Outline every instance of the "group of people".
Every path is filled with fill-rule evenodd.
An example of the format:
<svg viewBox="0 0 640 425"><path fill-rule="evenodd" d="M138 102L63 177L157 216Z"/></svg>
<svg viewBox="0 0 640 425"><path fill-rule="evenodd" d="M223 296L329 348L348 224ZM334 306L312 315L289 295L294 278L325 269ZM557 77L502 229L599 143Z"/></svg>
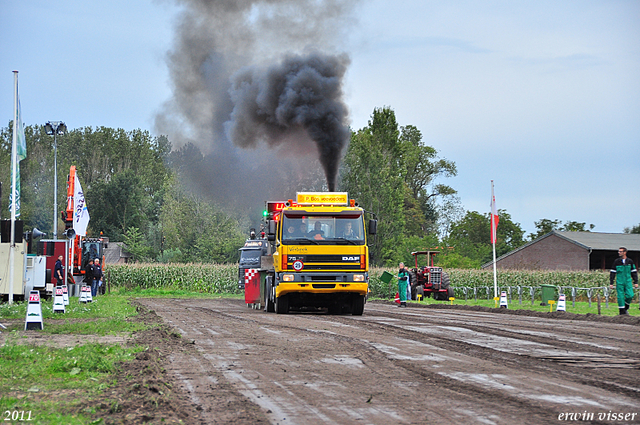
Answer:
<svg viewBox="0 0 640 425"><path fill-rule="evenodd" d="M285 239L308 238L312 238L318 240L325 240L325 233L322 229L322 224L319 220L314 223L314 229L308 232L307 231L307 224L301 221L297 230L293 224L292 224L287 227L285 234ZM354 239L359 238L353 228L352 223L349 221L345 223L343 231L336 236L339 238Z"/></svg>
<svg viewBox="0 0 640 425"><path fill-rule="evenodd" d="M93 259L95 260L88 262L85 271L85 282L89 283L91 287L92 298L98 294L98 290L102 283L104 274L98 258ZM64 274L63 257L61 254L55 264L54 271L54 277L56 280L56 285L64 285Z"/></svg>

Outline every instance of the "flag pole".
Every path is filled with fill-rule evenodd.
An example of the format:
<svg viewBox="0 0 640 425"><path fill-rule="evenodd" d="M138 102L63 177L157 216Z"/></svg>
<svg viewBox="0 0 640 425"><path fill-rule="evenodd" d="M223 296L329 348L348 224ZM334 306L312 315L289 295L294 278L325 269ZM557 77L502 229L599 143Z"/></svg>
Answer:
<svg viewBox="0 0 640 425"><path fill-rule="evenodd" d="M496 251L495 247L497 236L497 226L495 222L495 217L494 213L495 207L494 184L492 179L491 181L491 204L492 208L491 215L491 224L492 240L493 262L493 267L494 289L494 297L498 297L497 286L497 280L496 257Z"/></svg>
<svg viewBox="0 0 640 425"><path fill-rule="evenodd" d="M11 205L11 221L10 244L10 258L9 277L8 304L13 304L13 287L15 272L14 260L15 256L15 230L16 206L17 198L16 200L17 158L17 151L18 101L18 71L13 71L14 75L14 112L13 129L11 162L12 166Z"/></svg>

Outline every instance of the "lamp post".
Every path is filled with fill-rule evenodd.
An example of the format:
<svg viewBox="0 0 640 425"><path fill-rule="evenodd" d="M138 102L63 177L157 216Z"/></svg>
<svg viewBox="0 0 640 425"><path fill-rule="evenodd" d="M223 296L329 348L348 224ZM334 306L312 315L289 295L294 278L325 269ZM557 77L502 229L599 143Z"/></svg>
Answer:
<svg viewBox="0 0 640 425"><path fill-rule="evenodd" d="M54 211L53 232L53 236L54 240L57 239L57 221L58 217L57 206L57 135L65 135L67 127L64 122L58 121L48 121L45 126L45 130L48 135L54 135Z"/></svg>

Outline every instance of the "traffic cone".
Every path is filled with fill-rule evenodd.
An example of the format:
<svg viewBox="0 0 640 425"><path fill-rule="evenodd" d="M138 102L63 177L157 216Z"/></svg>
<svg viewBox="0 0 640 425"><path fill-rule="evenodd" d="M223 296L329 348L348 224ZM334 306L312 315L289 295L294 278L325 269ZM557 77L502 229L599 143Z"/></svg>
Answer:
<svg viewBox="0 0 640 425"><path fill-rule="evenodd" d="M63 296L63 287L61 286L56 286L55 289L55 294L53 306L53 312L56 313L65 313L65 306Z"/></svg>
<svg viewBox="0 0 640 425"><path fill-rule="evenodd" d="M399 304L400 304L400 302L399 293L397 292L395 296L395 302Z"/></svg>
<svg viewBox="0 0 640 425"><path fill-rule="evenodd" d="M41 306L40 297L39 291L35 290L30 292L26 316L25 325L25 330L32 330L34 329L43 330L43 322Z"/></svg>
<svg viewBox="0 0 640 425"><path fill-rule="evenodd" d="M502 291L500 297L500 302L499 307L502 308L508 308L508 304L507 295L506 291Z"/></svg>
<svg viewBox="0 0 640 425"><path fill-rule="evenodd" d="M559 297L557 305L556 311L566 311L566 297L564 294L560 294Z"/></svg>

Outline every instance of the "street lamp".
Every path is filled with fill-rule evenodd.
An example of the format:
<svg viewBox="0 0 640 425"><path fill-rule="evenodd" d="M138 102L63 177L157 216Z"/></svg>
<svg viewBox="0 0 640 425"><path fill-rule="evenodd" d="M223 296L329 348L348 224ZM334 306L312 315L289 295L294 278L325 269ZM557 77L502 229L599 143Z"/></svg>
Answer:
<svg viewBox="0 0 640 425"><path fill-rule="evenodd" d="M64 122L58 121L48 121L45 126L45 130L48 135L54 135L54 210L53 233L53 238L57 240L57 222L58 218L57 207L57 140L56 135L65 135L67 127Z"/></svg>

